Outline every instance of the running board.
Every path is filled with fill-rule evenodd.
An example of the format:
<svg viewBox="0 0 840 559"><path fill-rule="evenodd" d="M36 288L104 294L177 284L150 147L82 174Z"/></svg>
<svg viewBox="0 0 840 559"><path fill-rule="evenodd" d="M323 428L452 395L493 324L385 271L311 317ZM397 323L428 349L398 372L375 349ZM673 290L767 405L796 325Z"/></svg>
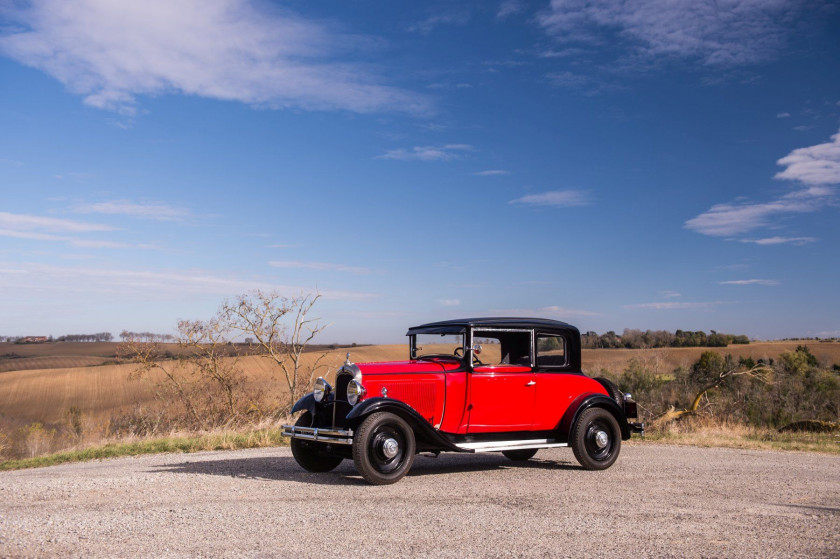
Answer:
<svg viewBox="0 0 840 559"><path fill-rule="evenodd" d="M494 452L511 450L530 449L539 449L561 447L567 447L569 443L559 442L553 439L529 439L527 440L501 441L476 442L457 444L456 446L463 450L477 453L486 452Z"/></svg>

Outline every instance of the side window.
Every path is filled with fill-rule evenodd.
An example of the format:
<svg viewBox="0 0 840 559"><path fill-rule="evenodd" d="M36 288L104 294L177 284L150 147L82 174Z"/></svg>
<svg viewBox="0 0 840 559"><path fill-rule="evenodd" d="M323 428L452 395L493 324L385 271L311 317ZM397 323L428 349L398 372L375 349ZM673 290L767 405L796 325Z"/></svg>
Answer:
<svg viewBox="0 0 840 559"><path fill-rule="evenodd" d="M536 338L536 364L538 368L552 368L563 367L567 365L567 361L566 342L564 337L558 335L538 334Z"/></svg>
<svg viewBox="0 0 840 559"><path fill-rule="evenodd" d="M531 366L530 344L531 340L530 332L510 331L487 331L475 330L473 334L473 343L482 346L482 352L475 357L484 365L502 365Z"/></svg>

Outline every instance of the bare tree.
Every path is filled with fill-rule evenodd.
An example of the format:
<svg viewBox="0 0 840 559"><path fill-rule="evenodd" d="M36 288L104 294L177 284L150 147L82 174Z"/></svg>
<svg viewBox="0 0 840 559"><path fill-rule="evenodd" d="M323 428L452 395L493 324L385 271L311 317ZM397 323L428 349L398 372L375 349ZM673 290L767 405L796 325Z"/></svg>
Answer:
<svg viewBox="0 0 840 559"><path fill-rule="evenodd" d="M258 290L224 303L219 314L230 328L254 339L251 347L257 349L258 354L270 359L282 370L289 393L288 407L292 406L297 399L312 383L318 369L322 367L321 361L328 353L323 351L305 371L302 357L307 345L328 326L321 323L319 318L310 318L310 313L321 294L305 294L292 298L286 298L275 292L268 293Z"/></svg>
<svg viewBox="0 0 840 559"><path fill-rule="evenodd" d="M663 423L680 419L697 413L704 398L707 398L710 391L723 385L733 378L740 376L747 376L768 384L772 383L769 377L773 371L764 365L748 367L733 363L729 357L725 359L715 352L707 351L702 354L700 360L692 367L689 380L696 389L695 395L690 405L683 409L678 410L673 406L654 420L658 423Z"/></svg>

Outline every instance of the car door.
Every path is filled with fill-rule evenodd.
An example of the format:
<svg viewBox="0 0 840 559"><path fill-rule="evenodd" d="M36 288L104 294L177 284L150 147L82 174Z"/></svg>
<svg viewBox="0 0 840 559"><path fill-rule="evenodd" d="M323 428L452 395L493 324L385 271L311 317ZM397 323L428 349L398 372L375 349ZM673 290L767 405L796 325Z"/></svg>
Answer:
<svg viewBox="0 0 840 559"><path fill-rule="evenodd" d="M476 357L481 360L474 364L468 380L468 433L512 432L530 430L534 423L536 391L536 380L531 364L531 331L503 330L481 330L473 333L473 340L485 341L486 349ZM473 346L482 345L474 342Z"/></svg>

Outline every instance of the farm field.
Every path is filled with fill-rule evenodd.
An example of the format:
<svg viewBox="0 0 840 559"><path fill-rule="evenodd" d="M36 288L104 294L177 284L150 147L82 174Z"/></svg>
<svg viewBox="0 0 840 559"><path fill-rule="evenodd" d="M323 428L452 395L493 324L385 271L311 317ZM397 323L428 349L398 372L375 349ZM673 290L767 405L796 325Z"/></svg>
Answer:
<svg viewBox="0 0 840 559"><path fill-rule="evenodd" d="M23 422L39 421L49 423L60 422L69 408L75 406L92 422L106 422L115 414L137 405L150 404L154 398L153 387L146 381L128 380L134 366L129 364L109 364L96 366L95 359L112 361L117 343L63 343L27 345L0 344L15 348L0 347L0 355L13 350L24 357L0 361L6 368L18 362L27 366L41 361L43 368L27 368L0 372L0 418ZM679 366L690 366L706 348L664 348L643 350L631 349L583 350L583 370L594 377L603 369L617 373L622 371L633 358L640 360L645 368L655 374L667 374ZM254 356L240 358L241 367L247 372L249 385L263 390L270 399L278 399L286 393L280 373L266 359ZM776 358L785 351L791 351L804 342L763 342L710 349L721 354L731 354L735 357ZM355 347L350 349L352 361L359 362L406 359L407 349L404 344ZM812 342L807 344L817 358L826 364L840 363L840 342L822 343ZM330 350L322 362L327 366L317 374L330 378L345 359L346 348ZM320 353L312 352L304 355L304 366L312 364Z"/></svg>

